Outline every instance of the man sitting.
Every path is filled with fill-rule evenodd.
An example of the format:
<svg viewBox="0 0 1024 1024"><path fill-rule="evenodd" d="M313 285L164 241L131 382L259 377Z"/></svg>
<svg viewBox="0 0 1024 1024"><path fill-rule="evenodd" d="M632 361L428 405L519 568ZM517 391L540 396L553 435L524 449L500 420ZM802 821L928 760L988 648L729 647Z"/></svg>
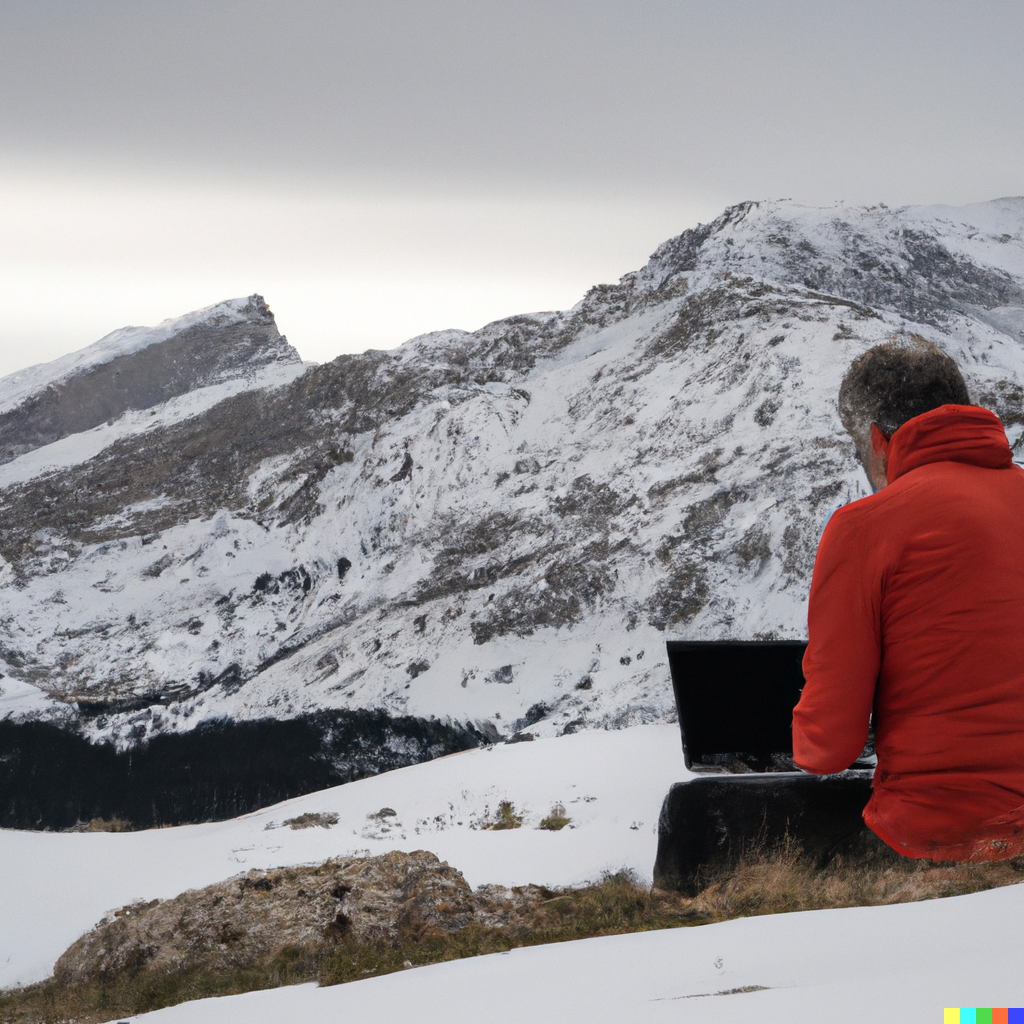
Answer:
<svg viewBox="0 0 1024 1024"><path fill-rule="evenodd" d="M839 411L876 493L836 510L823 533L816 558L809 604L809 644L802 664L806 682L793 722L794 762L813 774L834 773L849 766L863 749L872 717L878 761L864 821L880 838L903 856L962 861L1000 859L1024 853L1024 471L1016 467L1002 425L992 412L970 405L966 386L953 360L914 335L870 350L853 363L840 386Z"/></svg>

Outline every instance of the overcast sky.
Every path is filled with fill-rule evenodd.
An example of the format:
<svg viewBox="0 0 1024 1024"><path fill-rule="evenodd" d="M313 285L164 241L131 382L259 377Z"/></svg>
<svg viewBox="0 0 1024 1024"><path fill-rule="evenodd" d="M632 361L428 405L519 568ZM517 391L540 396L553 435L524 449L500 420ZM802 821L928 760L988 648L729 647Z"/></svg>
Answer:
<svg viewBox="0 0 1024 1024"><path fill-rule="evenodd" d="M744 199L790 197L810 202L964 203L1024 193L1024 3L1014 2L739 0L440 0L285 0L0 0L0 374L79 348L126 323L147 324L237 295L261 291L303 357L320 361L446 327L473 329L512 312L570 307L588 287L639 267L658 243Z"/></svg>

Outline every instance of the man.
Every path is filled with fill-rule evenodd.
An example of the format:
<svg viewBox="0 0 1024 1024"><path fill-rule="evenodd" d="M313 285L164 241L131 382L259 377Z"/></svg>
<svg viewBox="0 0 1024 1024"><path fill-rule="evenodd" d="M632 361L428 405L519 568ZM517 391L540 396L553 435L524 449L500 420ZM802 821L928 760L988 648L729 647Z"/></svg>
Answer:
<svg viewBox="0 0 1024 1024"><path fill-rule="evenodd" d="M857 759L873 722L878 762L864 820L879 837L903 856L962 861L1000 859L1024 853L1024 471L1016 467L1002 426L995 414L970 405L966 386L952 359L913 335L869 350L852 364L841 386L838 409L876 493L836 510L823 533L816 558L809 604L809 642L803 663L806 684L793 716L794 762L818 775L840 771Z"/></svg>

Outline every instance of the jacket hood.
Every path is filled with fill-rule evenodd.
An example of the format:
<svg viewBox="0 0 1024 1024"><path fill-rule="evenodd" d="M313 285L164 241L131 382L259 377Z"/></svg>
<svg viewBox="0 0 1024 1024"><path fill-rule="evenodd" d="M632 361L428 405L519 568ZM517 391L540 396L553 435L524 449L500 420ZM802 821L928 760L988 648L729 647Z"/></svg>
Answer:
<svg viewBox="0 0 1024 1024"><path fill-rule="evenodd" d="M890 484L906 473L926 464L945 461L965 463L984 468L999 469L1012 467L1012 454L1001 420L991 411L973 406L945 405L907 421L892 436L889 447L887 475Z"/></svg>

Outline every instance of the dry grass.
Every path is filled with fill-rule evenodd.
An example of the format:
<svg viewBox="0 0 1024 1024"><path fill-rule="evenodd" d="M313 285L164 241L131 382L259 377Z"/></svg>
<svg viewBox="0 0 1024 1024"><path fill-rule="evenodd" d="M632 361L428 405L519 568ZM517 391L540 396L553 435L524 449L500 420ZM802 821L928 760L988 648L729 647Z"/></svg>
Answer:
<svg viewBox="0 0 1024 1024"><path fill-rule="evenodd" d="M480 827L487 830L502 830L521 828L524 816L516 813L512 801L505 800L500 802L492 820L485 820Z"/></svg>
<svg viewBox="0 0 1024 1024"><path fill-rule="evenodd" d="M124 832L135 831L136 827L128 820L115 816L110 818L93 818L88 821L80 821L76 824L63 830L67 832Z"/></svg>
<svg viewBox="0 0 1024 1024"><path fill-rule="evenodd" d="M308 981L315 977L315 966L296 955L280 956L258 969L220 973L208 971L177 972L172 974L156 974L142 971L115 977L108 977L68 986L50 979L42 983L0 993L0 1020L5 1024L97 1024L124 1019L133 1015L196 999L234 994Z"/></svg>
<svg viewBox="0 0 1024 1024"><path fill-rule="evenodd" d="M176 827L168 823L153 825L137 825L126 819L114 816L109 818L93 818L86 822L80 821L74 825L61 830L68 833L85 832L127 832L140 831L148 829L164 829Z"/></svg>
<svg viewBox="0 0 1024 1024"><path fill-rule="evenodd" d="M644 887L626 872L607 877L594 886L558 891L543 890L519 927L489 928L474 924L452 933L403 932L394 943L352 944L327 940L283 950L257 968L236 971L203 969L173 973L140 971L63 986L54 980L0 995L0 1019L7 1024L96 1024L193 999L262 989L313 980L328 986L417 966L528 946L596 936L696 925L738 917L826 908L901 903L974 892L1024 881L1024 859L988 864L951 864L878 858L848 863L839 859L818 871L792 849L784 848L769 855L753 856L712 880L694 897Z"/></svg>
<svg viewBox="0 0 1024 1024"><path fill-rule="evenodd" d="M793 847L785 847L769 855L753 855L717 878L709 878L700 892L689 900L692 911L711 920L818 909L888 905L971 893L1024 881L1024 858L988 863L963 864L904 858L886 854L854 858L837 857L821 870L801 857Z"/></svg>
<svg viewBox="0 0 1024 1024"><path fill-rule="evenodd" d="M538 827L543 830L558 831L570 824L571 820L565 813L564 805L557 803L552 808L548 816L542 819Z"/></svg>
<svg viewBox="0 0 1024 1024"><path fill-rule="evenodd" d="M89 832L111 832L116 833L133 831L134 827L131 822L116 816L108 819L92 818L89 823L86 830Z"/></svg>

